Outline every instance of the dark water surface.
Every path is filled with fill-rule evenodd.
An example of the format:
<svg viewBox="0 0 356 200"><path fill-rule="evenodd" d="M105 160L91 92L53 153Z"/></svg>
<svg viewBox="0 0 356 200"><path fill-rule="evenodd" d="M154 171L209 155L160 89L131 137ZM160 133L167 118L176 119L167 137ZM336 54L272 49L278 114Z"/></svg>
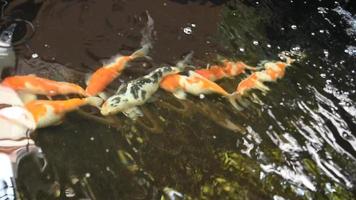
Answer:
<svg viewBox="0 0 356 200"><path fill-rule="evenodd" d="M276 83L267 84L272 89L266 95L256 91L245 98L246 108L240 112L235 110L221 98L212 95L203 99L191 97L185 101L178 101L170 94L159 91L151 102L142 106L145 116L135 123L121 115L104 119L95 114L95 110L71 113L62 125L37 131L33 136L46 155L49 165L48 170L41 174L23 161L19 181L19 193L26 199L169 199L167 194L175 190L190 199L355 199L356 169L356 10L355 1L280 1L276 0L254 1L250 0L228 1L153 0L49 1L13 1L5 8L5 15L10 15L32 21L37 30L30 41L16 48L18 57L17 73L23 74L32 73L58 80L64 80L84 84L85 75L101 66L101 61L119 53L127 55L140 47L141 36L140 31L146 22L146 9L155 21L154 49L150 53L152 61L143 60L133 63L113 85L113 89L122 82L144 74L165 63L173 64L189 51L194 50L193 64L199 66L215 62L218 56L241 60L253 65L263 60L277 59L277 53L286 50L304 52L304 57L287 69L286 77ZM233 80L223 80L218 82L231 93L238 83L245 75Z"/></svg>

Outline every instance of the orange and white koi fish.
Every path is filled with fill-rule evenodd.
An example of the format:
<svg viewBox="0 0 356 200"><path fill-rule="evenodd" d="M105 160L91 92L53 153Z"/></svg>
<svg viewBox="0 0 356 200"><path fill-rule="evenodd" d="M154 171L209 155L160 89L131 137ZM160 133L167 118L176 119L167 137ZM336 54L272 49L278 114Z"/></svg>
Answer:
<svg viewBox="0 0 356 200"><path fill-rule="evenodd" d="M240 74L245 72L245 69L254 70L254 71L259 69L260 68L252 67L240 61L236 62L225 60L224 59L222 66L216 65L211 66L205 69L201 69L195 70L195 72L208 79L212 81L215 81L224 78L229 78L240 75Z"/></svg>
<svg viewBox="0 0 356 200"><path fill-rule="evenodd" d="M286 67L290 65L294 60L288 57L286 57L286 62L276 61L278 62L268 62L264 63L264 66L265 70L252 73L252 74L240 82L236 89L235 94L237 94L241 96L245 94L248 91L254 89L258 89L262 91L268 91L269 89L265 84L264 86L263 82L273 82L278 80L279 79L284 77Z"/></svg>
<svg viewBox="0 0 356 200"><path fill-rule="evenodd" d="M163 89L172 93L176 97L180 99L185 99L187 93L197 96L207 94L211 94L215 93L227 98L234 107L237 106L235 101L235 97L230 94L217 84L215 82L211 81L197 73L192 71L190 71L188 76L181 75L177 74L170 75L166 77L161 81L160 86Z"/></svg>
<svg viewBox="0 0 356 200"><path fill-rule="evenodd" d="M121 74L128 62L140 57L143 57L147 55L148 51L151 47L151 46L152 45L148 44L143 46L143 47L132 54L128 56L118 56L111 59L111 62L100 68L91 75L87 82L87 87L85 91L88 96L94 96L100 93L116 78Z"/></svg>
<svg viewBox="0 0 356 200"><path fill-rule="evenodd" d="M85 92L83 88L76 84L65 82L59 82L39 77L32 75L26 75L22 76L14 76L8 77L3 80L2 84L11 88L21 93L36 95L44 95L49 97L57 95L79 94L84 96Z"/></svg>
<svg viewBox="0 0 356 200"><path fill-rule="evenodd" d="M36 128L40 128L47 127L53 125L59 124L62 120L65 114L87 104L98 107L103 103L102 99L98 97L88 97L86 98L74 98L66 100L36 100L29 102L25 104L26 109L32 114L36 123Z"/></svg>

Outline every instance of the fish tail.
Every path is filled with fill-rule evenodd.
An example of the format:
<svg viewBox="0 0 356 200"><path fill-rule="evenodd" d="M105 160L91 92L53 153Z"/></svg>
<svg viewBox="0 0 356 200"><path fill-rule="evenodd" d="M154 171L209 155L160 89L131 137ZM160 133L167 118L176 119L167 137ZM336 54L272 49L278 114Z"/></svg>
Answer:
<svg viewBox="0 0 356 200"><path fill-rule="evenodd" d="M104 100L102 98L93 96L91 97L87 97L86 100L87 104L92 105L90 106L98 107L96 108L100 109L100 106L103 104Z"/></svg>
<svg viewBox="0 0 356 200"><path fill-rule="evenodd" d="M138 50L133 53L132 53L130 57L133 59L135 59L141 57L146 57L150 58L146 55L148 55L149 51L151 48L151 44L146 44L142 46L142 48Z"/></svg>
<svg viewBox="0 0 356 200"><path fill-rule="evenodd" d="M179 61L176 65L182 72L188 65L188 63L190 63L194 53L192 50L191 52L186 55L183 60Z"/></svg>
<svg viewBox="0 0 356 200"><path fill-rule="evenodd" d="M149 45L151 48L152 44L153 38L154 22L151 16L150 16L148 11L146 11L147 17L147 25L141 30L142 38L141 42L141 46Z"/></svg>
<svg viewBox="0 0 356 200"><path fill-rule="evenodd" d="M145 57L149 59L151 59L148 55L149 51L152 47L153 35L154 26L154 22L152 18L149 14L148 11L146 11L147 15L147 24L141 31L142 36L141 43L142 48L134 52L131 56L132 60L133 59L141 57Z"/></svg>

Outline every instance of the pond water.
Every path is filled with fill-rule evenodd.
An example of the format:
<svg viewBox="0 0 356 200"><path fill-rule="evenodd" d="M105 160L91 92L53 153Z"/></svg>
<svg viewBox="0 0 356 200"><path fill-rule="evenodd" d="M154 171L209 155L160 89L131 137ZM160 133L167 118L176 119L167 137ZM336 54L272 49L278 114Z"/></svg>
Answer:
<svg viewBox="0 0 356 200"><path fill-rule="evenodd" d="M15 47L18 60L16 74L35 73L43 77L74 82L84 85L85 75L101 66L101 61L119 53L126 55L139 48L141 37L140 31L146 22L146 10L152 17L155 23L153 50L149 53L153 61L141 60L133 63L109 88L114 89L121 83L147 73L154 68L167 63L174 64L190 51L195 52L192 62L194 66L205 66L216 61L221 57L243 61L253 66L264 60L277 60L279 51L303 51L303 57L287 69L285 77L277 82L268 84L271 90L266 94L256 91L244 98L244 111L237 111L218 96L208 96L203 99L190 97L185 101L176 100L171 94L159 91L150 102L141 107L145 116L134 122L121 114L108 118L101 118L95 110L86 109L69 114L61 125L39 130L32 137L45 153L49 166L45 172L38 171L25 160L21 163L18 183L20 196L26 199L181 199L316 199L355 199L356 167L356 6L354 1L318 1L238 0L234 1L182 0L105 0L61 1L12 1L5 7L3 15L25 19L33 23L36 31L29 40ZM231 92L246 75L235 78L217 82Z"/></svg>

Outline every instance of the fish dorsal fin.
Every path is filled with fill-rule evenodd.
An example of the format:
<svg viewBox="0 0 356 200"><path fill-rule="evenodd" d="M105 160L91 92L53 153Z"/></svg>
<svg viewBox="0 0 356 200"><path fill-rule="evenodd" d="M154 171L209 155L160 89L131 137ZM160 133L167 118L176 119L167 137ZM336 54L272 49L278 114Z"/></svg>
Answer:
<svg viewBox="0 0 356 200"><path fill-rule="evenodd" d="M178 61L176 65L181 71L185 71L184 70L188 65L188 63L190 63L194 53L192 50L191 52L186 55L183 59L183 60Z"/></svg>
<svg viewBox="0 0 356 200"><path fill-rule="evenodd" d="M198 73L194 71L190 70L188 73L189 77L195 77L203 79L209 81L208 79Z"/></svg>
<svg viewBox="0 0 356 200"><path fill-rule="evenodd" d="M121 91L123 89L121 88L127 87L127 84L126 83L122 83L118 88L116 92L117 93Z"/></svg>

